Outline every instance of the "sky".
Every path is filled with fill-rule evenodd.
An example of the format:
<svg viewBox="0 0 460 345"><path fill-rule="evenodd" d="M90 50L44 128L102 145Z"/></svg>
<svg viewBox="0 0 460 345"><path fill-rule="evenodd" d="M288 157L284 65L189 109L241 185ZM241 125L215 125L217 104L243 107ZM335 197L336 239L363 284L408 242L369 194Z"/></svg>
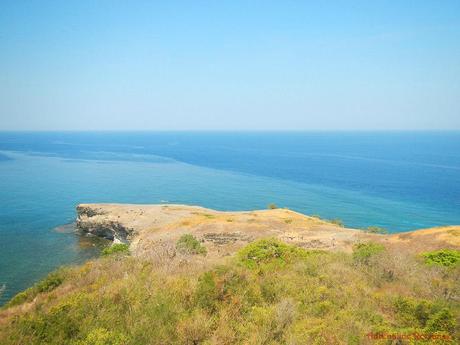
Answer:
<svg viewBox="0 0 460 345"><path fill-rule="evenodd" d="M0 0L0 130L395 130L460 129L460 0L371 1L198 1L17 1Z"/></svg>

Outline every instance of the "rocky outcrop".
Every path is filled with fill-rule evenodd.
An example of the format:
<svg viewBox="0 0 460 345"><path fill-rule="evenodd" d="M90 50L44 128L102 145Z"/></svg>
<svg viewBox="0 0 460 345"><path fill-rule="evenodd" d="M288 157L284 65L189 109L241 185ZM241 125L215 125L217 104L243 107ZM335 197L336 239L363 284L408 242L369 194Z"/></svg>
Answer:
<svg viewBox="0 0 460 345"><path fill-rule="evenodd" d="M127 226L114 219L110 219L115 215L111 215L96 206L79 205L77 208L77 215L76 226L79 231L112 240L115 242L127 242L132 235L133 235L134 229Z"/></svg>
<svg viewBox="0 0 460 345"><path fill-rule="evenodd" d="M240 241L249 242L251 241L251 237L250 237L238 232L234 233L229 232L225 233L206 233L202 236L204 241L208 241L218 245L223 245L236 242L236 241Z"/></svg>

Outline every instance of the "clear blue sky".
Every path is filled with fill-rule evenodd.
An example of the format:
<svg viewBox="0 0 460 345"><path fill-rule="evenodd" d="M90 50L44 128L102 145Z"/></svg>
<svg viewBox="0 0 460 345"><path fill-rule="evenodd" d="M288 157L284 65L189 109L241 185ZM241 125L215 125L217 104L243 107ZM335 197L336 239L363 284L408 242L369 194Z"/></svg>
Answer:
<svg viewBox="0 0 460 345"><path fill-rule="evenodd" d="M460 129L460 1L368 1L163 1L37 1L6 1L0 0L0 130L118 130L149 129L154 130L215 129L238 130L292 129Z"/></svg>

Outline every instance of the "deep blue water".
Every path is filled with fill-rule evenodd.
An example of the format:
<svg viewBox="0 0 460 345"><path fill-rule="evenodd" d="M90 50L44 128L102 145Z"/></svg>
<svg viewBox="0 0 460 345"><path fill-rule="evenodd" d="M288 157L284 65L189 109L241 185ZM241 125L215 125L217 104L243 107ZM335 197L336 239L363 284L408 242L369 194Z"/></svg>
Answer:
<svg viewBox="0 0 460 345"><path fill-rule="evenodd" d="M80 262L95 254L95 250L81 245L81 240L73 234L56 232L52 228L74 220L76 203L85 202L156 203L164 202L194 204L222 210L235 210L265 208L270 203L326 218L340 218L349 227L382 226L393 232L449 224L460 224L460 132L265 132L261 133L199 132L79 132L0 132L0 285L5 284L6 288L0 299L0 303L59 265Z"/></svg>

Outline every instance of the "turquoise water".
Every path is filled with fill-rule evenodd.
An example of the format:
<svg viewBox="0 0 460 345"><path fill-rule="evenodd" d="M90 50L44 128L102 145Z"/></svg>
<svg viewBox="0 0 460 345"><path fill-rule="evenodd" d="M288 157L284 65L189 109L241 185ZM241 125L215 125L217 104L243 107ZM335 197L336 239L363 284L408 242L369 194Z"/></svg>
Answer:
<svg viewBox="0 0 460 345"><path fill-rule="evenodd" d="M72 233L60 232L52 229L75 219L75 204L86 202L151 203L175 203L196 204L220 210L264 209L270 203L326 218L340 218L349 227L382 226L393 232L449 224L460 224L460 132L328 133L113 133L0 133L0 285L6 285L1 298L3 302L59 265L81 262L97 253L94 247L82 245L82 239Z"/></svg>

